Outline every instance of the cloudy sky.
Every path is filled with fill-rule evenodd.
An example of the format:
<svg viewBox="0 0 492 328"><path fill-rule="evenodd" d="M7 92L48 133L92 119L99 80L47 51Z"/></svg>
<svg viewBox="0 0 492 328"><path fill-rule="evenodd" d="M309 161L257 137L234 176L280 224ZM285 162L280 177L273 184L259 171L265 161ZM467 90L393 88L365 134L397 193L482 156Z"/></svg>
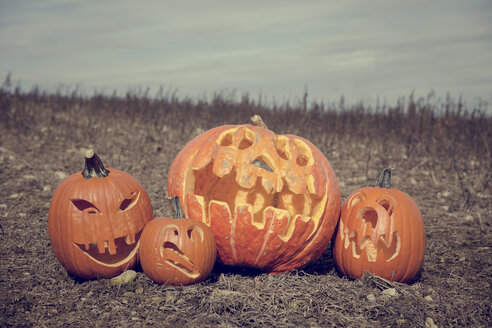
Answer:
<svg viewBox="0 0 492 328"><path fill-rule="evenodd" d="M59 86L79 87L89 93L118 91L121 95L130 89L150 87L150 95L155 94L161 85L166 90L177 90L179 96L205 97L217 92L257 95L279 102L301 98L306 86L311 100L334 102L344 95L347 100L373 102L377 97L390 103L414 91L417 96L426 96L432 89L440 98L448 93L471 102L477 99L492 100L492 0L418 0L410 1L380 0L260 1L204 0L148 1L122 0L118 1L60 0L0 0L0 79L4 80L8 73L27 90L35 83L45 90L54 90Z"/></svg>

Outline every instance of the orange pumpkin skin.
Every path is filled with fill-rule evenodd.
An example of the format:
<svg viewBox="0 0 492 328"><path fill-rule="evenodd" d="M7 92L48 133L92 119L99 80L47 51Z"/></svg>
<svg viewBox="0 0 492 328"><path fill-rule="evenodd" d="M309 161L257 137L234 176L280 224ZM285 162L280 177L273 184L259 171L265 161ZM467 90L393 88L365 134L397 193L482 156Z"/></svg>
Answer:
<svg viewBox="0 0 492 328"><path fill-rule="evenodd" d="M277 135L268 129L247 124L220 126L205 132L191 140L178 154L171 167L168 183L168 195L178 195L183 201L183 209L186 216L206 223L211 229L216 239L219 259L223 264L256 268L269 272L283 272L301 268L320 257L330 241L338 220L340 208L340 193L334 172L325 156L309 141L295 135Z"/></svg>
<svg viewBox="0 0 492 328"><path fill-rule="evenodd" d="M141 265L145 274L157 284L182 285L188 285L205 280L210 274L215 264L217 252L214 238L208 226L199 221L182 218L178 219L168 218L155 218L146 225L142 234L139 252Z"/></svg>
<svg viewBox="0 0 492 328"><path fill-rule="evenodd" d="M409 195L394 188L368 187L356 191L350 195L342 205L340 221L333 239L332 250L335 264L338 270L344 275L355 278L359 278L367 271L392 281L409 282L416 276L422 265L425 249L425 234L422 216L415 202Z"/></svg>
<svg viewBox="0 0 492 328"><path fill-rule="evenodd" d="M70 176L62 182L53 195L48 216L48 227L52 248L57 258L64 268L72 275L87 279L91 279L100 277L111 278L134 266L137 262L139 238L145 224L153 218L153 212L148 194L136 179L122 171L110 168L107 176L86 178L79 172Z"/></svg>

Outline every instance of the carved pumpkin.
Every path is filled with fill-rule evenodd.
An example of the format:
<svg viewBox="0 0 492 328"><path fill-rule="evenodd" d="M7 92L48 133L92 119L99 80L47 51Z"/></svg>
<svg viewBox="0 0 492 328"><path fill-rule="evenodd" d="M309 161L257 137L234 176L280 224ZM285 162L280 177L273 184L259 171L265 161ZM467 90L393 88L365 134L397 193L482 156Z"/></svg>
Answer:
<svg viewBox="0 0 492 328"><path fill-rule="evenodd" d="M332 247L334 260L337 268L343 274L355 278L359 278L367 271L392 281L407 282L413 279L420 269L423 261L425 246L425 237L424 226L421 214L414 200L405 193L390 187L391 169L386 169L381 172L376 187L366 187L356 191L349 196L343 204L339 223Z"/></svg>
<svg viewBox="0 0 492 328"><path fill-rule="evenodd" d="M338 220L340 208L340 193L334 172L325 156L309 141L295 135L278 135L267 129L260 117L254 116L256 125L230 125L220 126L205 132L191 140L178 154L171 167L168 183L168 195L178 195L183 201L183 210L187 217L206 223L211 229L216 239L220 262L228 265L243 266L261 269L267 272L283 272L302 267L317 259L328 245Z"/></svg>
<svg viewBox="0 0 492 328"><path fill-rule="evenodd" d="M88 279L100 277L108 278L113 277L134 266L137 261L137 254L140 235L146 223L154 217L150 201L147 193L137 180L127 173L114 169L105 169L100 159L91 149L86 155L84 170L80 173L73 174L63 181L54 193L49 210L48 219L49 234L53 251L61 264L72 275Z"/></svg>
<svg viewBox="0 0 492 328"><path fill-rule="evenodd" d="M170 201L173 214L173 218L156 218L147 224L141 236L140 255L141 266L145 274L155 282L159 284L186 285L202 281L209 276L215 264L217 252L214 237L208 226L201 222L184 218L178 197L172 197Z"/></svg>

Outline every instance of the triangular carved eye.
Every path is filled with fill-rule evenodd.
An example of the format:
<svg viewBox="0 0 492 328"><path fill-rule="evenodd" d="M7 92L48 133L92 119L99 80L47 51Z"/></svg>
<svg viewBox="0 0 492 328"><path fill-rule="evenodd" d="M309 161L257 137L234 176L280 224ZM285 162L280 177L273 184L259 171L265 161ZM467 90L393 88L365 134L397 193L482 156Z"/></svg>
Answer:
<svg viewBox="0 0 492 328"><path fill-rule="evenodd" d="M258 167L268 171L270 172L274 172L274 171L268 163L264 160L263 156L259 156L259 157L255 159L252 163L254 165Z"/></svg>
<svg viewBox="0 0 492 328"><path fill-rule="evenodd" d="M95 214L99 212L99 211L96 206L89 202L85 200L81 199L72 199L71 201L74 206L79 210L90 214Z"/></svg>
<svg viewBox="0 0 492 328"><path fill-rule="evenodd" d="M132 192L130 195L130 197L124 199L121 203L119 209L121 211L123 211L131 209L138 201L140 194L139 192Z"/></svg>

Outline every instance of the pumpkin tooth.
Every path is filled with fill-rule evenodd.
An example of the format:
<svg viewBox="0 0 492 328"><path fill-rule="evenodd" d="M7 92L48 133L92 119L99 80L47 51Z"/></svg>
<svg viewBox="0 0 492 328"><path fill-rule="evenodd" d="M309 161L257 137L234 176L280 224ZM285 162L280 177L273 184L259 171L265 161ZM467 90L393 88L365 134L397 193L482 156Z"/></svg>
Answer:
<svg viewBox="0 0 492 328"><path fill-rule="evenodd" d="M125 237L125 241L127 245L134 244L136 240L135 239L135 234L130 234Z"/></svg>
<svg viewBox="0 0 492 328"><path fill-rule="evenodd" d="M97 246L98 247L98 251L100 254L105 253L105 252L107 245L107 241L102 242L104 243L98 243Z"/></svg>
<svg viewBox="0 0 492 328"><path fill-rule="evenodd" d="M85 250L88 251L89 251L90 248L90 244L89 243L85 243Z"/></svg>
<svg viewBox="0 0 492 328"><path fill-rule="evenodd" d="M115 255L116 253L116 245L114 239L112 239L110 240L105 242L107 250L108 248L111 255Z"/></svg>

